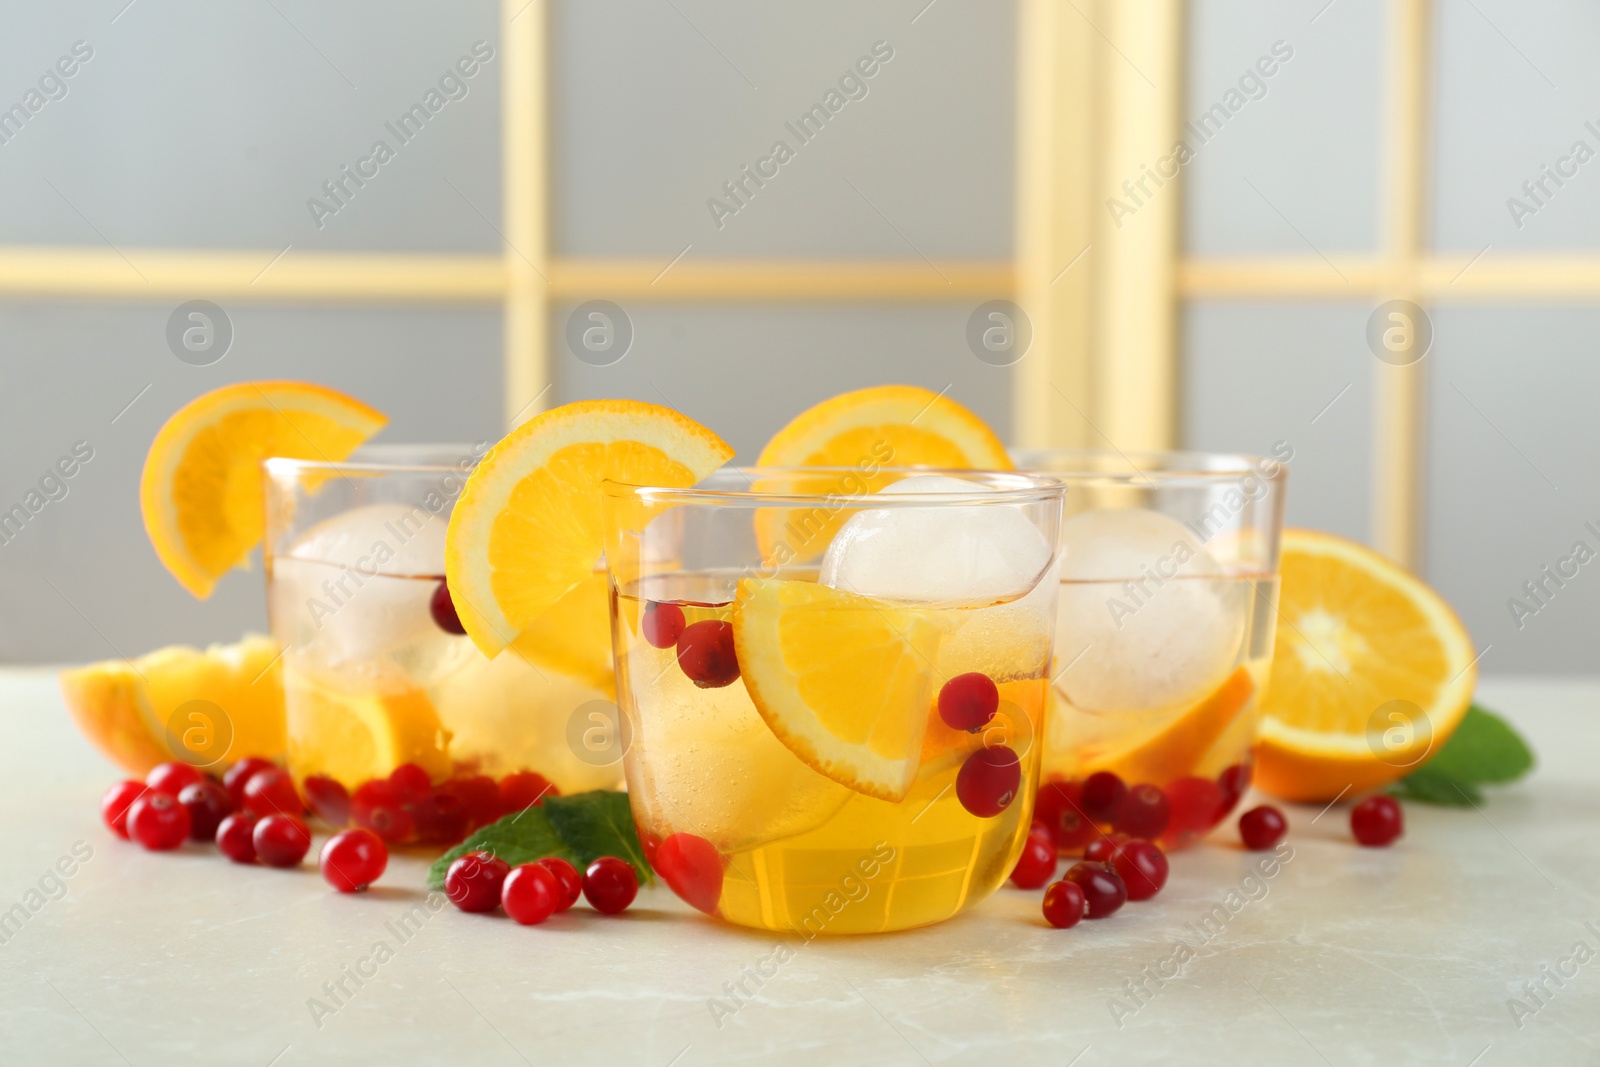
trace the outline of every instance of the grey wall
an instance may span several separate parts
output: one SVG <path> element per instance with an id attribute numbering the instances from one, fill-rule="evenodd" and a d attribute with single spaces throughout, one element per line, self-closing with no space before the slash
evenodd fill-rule
<path id="1" fill-rule="evenodd" d="M 1012 249 L 1013 5 L 994 0 L 893 0 L 742 4 L 703 0 L 556 0 L 553 5 L 554 243 L 561 254 L 657 258 L 762 255 L 838 257 L 1007 256 Z M 75 5 L 12 5 L 0 43 L 0 103 L 10 103 L 80 39 L 95 55 L 0 153 L 0 243 L 140 247 L 295 249 L 494 252 L 499 246 L 499 55 L 339 212 L 316 226 L 305 203 L 481 39 L 498 48 L 495 0 L 208 3 L 201 0 L 98 0 Z M 0 556 L 0 662 L 138 655 L 166 641 L 227 639 L 264 622 L 259 573 L 230 575 L 209 603 L 192 602 L 157 564 L 138 523 L 136 475 L 155 427 L 183 401 L 226 381 L 268 375 L 309 377 L 351 391 L 391 413 L 390 441 L 493 435 L 499 425 L 500 323 L 495 310 L 389 306 L 306 308 L 229 305 L 237 340 L 223 362 L 198 369 L 175 360 L 162 339 L 171 303 L 0 302 L 0 503 L 16 501 L 75 440 L 90 441 L 96 457 Z M 1597 519 L 1589 336 L 1600 323 L 1588 308 L 1438 306 L 1430 390 L 1427 574 L 1461 609 L 1492 670 L 1592 671 L 1600 602 L 1587 569 L 1518 630 L 1504 602 Z M 1378 247 L 1386 6 L 1378 0 L 1192 0 L 1186 112 L 1203 112 L 1280 39 L 1296 53 L 1185 172 L 1184 235 L 1190 251 L 1211 255 L 1362 253 Z M 971 358 L 961 337 L 969 305 L 627 306 L 636 340 L 624 360 L 603 368 L 579 362 L 560 341 L 567 307 L 552 313 L 557 399 L 611 394 L 670 402 L 720 430 L 749 459 L 777 424 L 826 394 L 892 379 L 945 387 L 1008 433 L 1010 376 Z M 1600 119 L 1600 16 L 1579 0 L 1440 0 L 1432 227 L 1437 247 L 1454 252 L 1591 249 L 1600 241 L 1599 159 L 1517 228 L 1504 202 Z M 1183 437 L 1190 446 L 1265 451 L 1278 439 L 1295 447 L 1290 520 L 1364 537 L 1369 523 L 1372 358 L 1363 339 L 1369 301 L 1325 303 L 1199 302 L 1181 317 Z M 896 54 L 816 140 L 719 228 L 705 202 L 770 144 L 879 39 Z"/>

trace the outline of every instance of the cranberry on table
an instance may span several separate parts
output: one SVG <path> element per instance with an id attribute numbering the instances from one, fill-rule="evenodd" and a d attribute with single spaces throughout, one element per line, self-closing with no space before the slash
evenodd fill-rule
<path id="1" fill-rule="evenodd" d="M 133 801 L 127 812 L 127 829 L 132 840 L 153 851 L 175 850 L 188 838 L 190 829 L 190 815 L 184 805 L 171 793 L 148 789 Z"/>
<path id="2" fill-rule="evenodd" d="M 672 890 L 687 903 L 706 914 L 715 914 L 722 893 L 725 863 L 723 857 L 713 844 L 704 838 L 691 833 L 679 832 L 668 836 L 657 846 L 653 866 Z"/>
<path id="3" fill-rule="evenodd" d="M 603 856 L 591 863 L 583 874 L 582 883 L 583 894 L 593 908 L 604 914 L 613 914 L 621 912 L 631 904 L 637 894 L 638 878 L 632 865 L 617 857 Z"/>
<path id="4" fill-rule="evenodd" d="M 937 700 L 938 711 L 943 722 L 953 729 L 975 732 L 987 724 L 997 712 L 999 701 L 998 688 L 991 678 L 982 672 L 969 672 L 952 678 L 941 687 Z"/>
<path id="5" fill-rule="evenodd" d="M 302 780 L 302 788 L 311 811 L 331 827 L 343 827 L 350 821 L 351 799 L 348 792 L 341 783 L 329 776 L 313 775 Z"/>
<path id="6" fill-rule="evenodd" d="M 641 632 L 649 644 L 658 649 L 672 648 L 677 644 L 685 626 L 685 617 L 681 607 L 675 604 L 662 602 L 651 602 L 646 605 L 641 620 Z"/>
<path id="7" fill-rule="evenodd" d="M 430 614 L 437 625 L 446 632 L 455 635 L 466 635 L 466 630 L 460 620 L 445 579 L 441 579 L 430 597 Z"/>
<path id="8" fill-rule="evenodd" d="M 1057 854 L 1055 846 L 1047 831 L 1036 833 L 1030 832 L 1020 857 L 1010 876 L 1010 881 L 1020 889 L 1036 889 L 1046 884 L 1055 872 Z"/>
<path id="9" fill-rule="evenodd" d="M 558 886 L 558 891 L 555 911 L 559 912 L 567 910 L 578 900 L 582 892 L 582 878 L 574 866 L 565 859 L 552 856 L 537 861 L 539 865 L 546 867 L 556 879 Z"/>
<path id="10" fill-rule="evenodd" d="M 311 847 L 311 837 L 309 830 L 298 816 L 289 814 L 271 814 L 260 818 L 253 828 L 252 841 L 258 858 L 270 867 L 291 867 L 299 865 Z"/>
<path id="11" fill-rule="evenodd" d="M 217 827 L 215 841 L 220 852 L 234 862 L 244 864 L 256 863 L 257 856 L 253 840 L 253 833 L 257 817 L 251 813 L 242 811 L 227 815 Z"/>
<path id="12" fill-rule="evenodd" d="M 127 825 L 128 810 L 134 800 L 145 792 L 148 788 L 144 782 L 130 779 L 116 783 L 102 796 L 101 807 L 102 818 L 108 828 L 119 837 L 126 840 L 130 837 Z"/>
<path id="13" fill-rule="evenodd" d="M 1075 926 L 1086 916 L 1087 904 L 1083 888 L 1073 881 L 1061 880 L 1050 885 L 1044 895 L 1042 908 L 1045 919 L 1055 928 L 1069 928 Z"/>
<path id="14" fill-rule="evenodd" d="M 190 837 L 197 841 L 210 841 L 214 839 L 216 831 L 223 818 L 232 812 L 233 805 L 225 788 L 213 780 L 203 779 L 185 786 L 178 795 L 179 802 L 187 809 L 190 819 Z"/>
<path id="15" fill-rule="evenodd" d="M 247 783 L 257 772 L 276 769 L 276 765 L 270 761 L 259 757 L 251 756 L 240 760 L 228 769 L 223 778 L 223 785 L 228 792 L 235 808 L 242 808 L 244 801 L 244 790 Z"/>
<path id="16" fill-rule="evenodd" d="M 1352 810 L 1351 817 L 1352 832 L 1359 843 L 1365 846 L 1381 847 L 1388 845 L 1403 834 L 1403 816 L 1401 806 L 1393 797 L 1383 794 L 1378 794 L 1365 799 Z"/>
<path id="17" fill-rule="evenodd" d="M 1155 840 L 1166 830 L 1170 817 L 1171 809 L 1169 800 L 1160 788 L 1152 784 L 1145 783 L 1132 787 L 1123 798 L 1113 822 L 1114 829 L 1131 837 Z"/>
<path id="18" fill-rule="evenodd" d="M 1091 819 L 1100 823 L 1112 823 L 1128 790 L 1121 777 L 1110 771 L 1100 771 L 1088 776 L 1082 784 L 1079 801 L 1080 808 Z"/>
<path id="19" fill-rule="evenodd" d="M 1086 902 L 1085 917 L 1092 919 L 1102 918 L 1114 914 L 1128 899 L 1127 887 L 1120 876 L 1110 864 L 1086 861 L 1077 863 L 1066 872 L 1065 880 L 1077 884 L 1083 892 Z"/>
<path id="20" fill-rule="evenodd" d="M 1021 777 L 1020 758 L 1005 744 L 976 750 L 966 759 L 957 775 L 956 791 L 959 801 L 968 812 L 980 818 L 992 818 L 1004 811 L 1016 797 Z"/>
<path id="21" fill-rule="evenodd" d="M 340 892 L 349 893 L 364 889 L 382 875 L 387 865 L 388 853 L 384 842 L 371 830 L 356 828 L 338 833 L 326 841 L 319 856 L 319 868 L 325 880 Z"/>
<path id="22" fill-rule="evenodd" d="M 564 892 L 555 875 L 550 869 L 538 863 L 526 863 L 512 869 L 503 880 L 500 901 L 507 915 L 521 925 L 535 925 L 543 922 L 555 912 Z"/>
<path id="23" fill-rule="evenodd" d="M 453 861 L 448 869 L 445 880 L 445 895 L 461 910 L 475 913 L 491 911 L 500 904 L 502 886 L 510 870 L 509 865 L 503 860 L 486 851 L 478 850 L 463 854 Z"/>
<path id="24" fill-rule="evenodd" d="M 1267 805 L 1261 805 L 1246 812 L 1237 820 L 1242 841 L 1246 849 L 1256 851 L 1271 849 L 1283 838 L 1287 830 L 1286 817 L 1277 808 Z"/>
<path id="25" fill-rule="evenodd" d="M 723 620 L 707 619 L 690 625 L 684 628 L 676 644 L 678 662 L 683 672 L 698 688 L 719 688 L 727 686 L 740 677 L 740 670 L 735 649 L 732 623 Z"/>
<path id="26" fill-rule="evenodd" d="M 1169 874 L 1169 863 L 1166 856 L 1157 845 L 1148 840 L 1134 839 L 1117 846 L 1108 861 L 1125 884 L 1128 900 L 1143 901 L 1155 896 L 1165 885 Z"/>
<path id="27" fill-rule="evenodd" d="M 1041 786 L 1036 797 L 1035 818 L 1049 825 L 1058 850 L 1067 853 L 1077 853 L 1099 833 L 1098 827 L 1084 814 L 1079 805 L 1081 783 L 1057 781 L 1050 781 Z"/>
<path id="28" fill-rule="evenodd" d="M 200 781 L 204 777 L 200 771 L 189 764 L 177 761 L 169 761 L 158 764 L 147 773 L 145 783 L 149 788 L 177 796 L 185 786 Z"/>
<path id="29" fill-rule="evenodd" d="M 243 807 L 262 817 L 277 814 L 299 816 L 304 809 L 291 777 L 285 770 L 274 768 L 257 772 L 247 782 L 243 792 Z"/>
<path id="30" fill-rule="evenodd" d="M 1124 834 L 1117 833 L 1109 836 L 1103 835 L 1097 837 L 1086 846 L 1083 851 L 1083 858 L 1093 862 L 1107 862 L 1116 849 L 1122 844 L 1133 839 Z"/>

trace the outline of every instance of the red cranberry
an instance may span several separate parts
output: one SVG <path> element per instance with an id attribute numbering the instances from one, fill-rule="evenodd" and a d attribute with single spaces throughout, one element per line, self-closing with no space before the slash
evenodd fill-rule
<path id="1" fill-rule="evenodd" d="M 472 775 L 450 780 L 440 790 L 447 791 L 458 797 L 471 827 L 477 827 L 497 820 L 501 815 L 499 790 L 495 780 L 485 775 Z"/>
<path id="2" fill-rule="evenodd" d="M 244 789 L 243 807 L 262 817 L 275 814 L 299 816 L 304 809 L 291 777 L 287 772 L 275 768 L 258 772 L 249 779 Z"/>
<path id="3" fill-rule="evenodd" d="M 1271 849 L 1283 838 L 1287 830 L 1286 817 L 1276 808 L 1268 805 L 1262 805 L 1249 810 L 1239 817 L 1238 824 L 1241 837 L 1246 850 L 1259 851 Z"/>
<path id="4" fill-rule="evenodd" d="M 441 579 L 430 597 L 430 613 L 436 624 L 445 632 L 455 635 L 463 635 L 467 632 L 460 620 L 445 579 Z"/>
<path id="5" fill-rule="evenodd" d="M 300 864 L 311 846 L 311 835 L 305 824 L 298 816 L 290 814 L 272 814 L 261 817 L 256 823 L 252 833 L 252 841 L 257 857 L 265 864 L 275 867 L 291 867 Z"/>
<path id="6" fill-rule="evenodd" d="M 410 840 L 413 836 L 420 841 L 436 843 L 456 843 L 465 837 L 471 827 L 465 802 L 450 783 L 445 783 L 433 795 L 410 810 L 384 808 L 374 811 L 373 826 L 383 836 L 392 841 Z"/>
<path id="7" fill-rule="evenodd" d="M 953 729 L 975 732 L 988 723 L 996 712 L 999 702 L 998 688 L 990 677 L 980 672 L 970 672 L 953 677 L 941 687 L 937 700 L 938 711 L 943 722 Z"/>
<path id="8" fill-rule="evenodd" d="M 1066 872 L 1065 879 L 1078 885 L 1083 891 L 1086 903 L 1085 917 L 1093 919 L 1110 916 L 1125 903 L 1128 895 L 1126 885 L 1114 868 L 1107 864 L 1086 861 L 1077 863 Z"/>
<path id="9" fill-rule="evenodd" d="M 963 764 L 957 776 L 956 789 L 958 798 L 965 809 L 979 818 L 995 817 L 1005 810 L 1016 796 L 1021 776 L 1020 760 L 1008 746 L 999 745 L 974 751 Z"/>
<path id="10" fill-rule="evenodd" d="M 1083 888 L 1074 881 L 1061 880 L 1050 885 L 1043 898 L 1043 914 L 1052 927 L 1069 929 L 1085 918 L 1087 903 Z"/>
<path id="11" fill-rule="evenodd" d="M 611 856 L 603 856 L 591 863 L 584 873 L 582 881 L 583 894 L 594 909 L 605 914 L 613 914 L 621 912 L 631 904 L 637 894 L 638 884 L 637 874 L 632 866 L 622 859 Z"/>
<path id="12" fill-rule="evenodd" d="M 582 878 L 573 865 L 563 858 L 551 856 L 536 862 L 549 869 L 556 879 L 559 887 L 555 910 L 559 912 L 567 910 L 576 902 L 582 892 Z"/>
<path id="13" fill-rule="evenodd" d="M 270 761 L 259 757 L 251 756 L 237 761 L 224 775 L 223 783 L 236 810 L 242 808 L 244 801 L 244 789 L 250 778 L 259 771 L 275 769 L 276 765 Z"/>
<path id="14" fill-rule="evenodd" d="M 1080 809 L 1092 820 L 1098 823 L 1113 823 L 1121 804 L 1127 793 L 1127 786 L 1114 772 L 1101 771 L 1090 775 L 1083 782 L 1079 802 Z"/>
<path id="15" fill-rule="evenodd" d="M 1120 805 L 1114 823 L 1114 829 L 1129 836 L 1153 840 L 1159 837 L 1166 828 L 1170 818 L 1170 803 L 1161 789 L 1153 784 L 1139 784 L 1130 789 Z"/>
<path id="16" fill-rule="evenodd" d="M 682 671 L 698 688 L 718 688 L 727 686 L 739 678 L 740 671 L 735 649 L 732 624 L 724 620 L 706 619 L 683 628 L 677 642 L 677 658 Z"/>
<path id="17" fill-rule="evenodd" d="M 324 823 L 332 827 L 343 827 L 350 821 L 351 799 L 345 787 L 332 777 L 313 775 L 303 779 L 301 786 L 311 809 Z"/>
<path id="18" fill-rule="evenodd" d="M 136 798 L 127 810 L 127 828 L 131 839 L 153 851 L 176 850 L 190 834 L 190 816 L 184 805 L 170 793 L 150 789 Z"/>
<path id="19" fill-rule="evenodd" d="M 1221 811 L 1218 820 L 1233 807 L 1248 789 L 1252 776 L 1252 764 L 1248 757 L 1245 761 L 1230 766 L 1223 771 L 1217 780 L 1222 793 Z"/>
<path id="20" fill-rule="evenodd" d="M 707 914 L 715 914 L 721 896 L 725 863 L 717 849 L 706 839 L 690 833 L 680 832 L 667 836 L 657 848 L 653 866 L 667 884 L 681 899 Z"/>
<path id="21" fill-rule="evenodd" d="M 340 892 L 349 893 L 364 889 L 382 875 L 387 865 L 388 851 L 382 840 L 370 830 L 358 828 L 343 831 L 329 838 L 322 848 L 319 859 L 319 868 L 325 880 Z"/>
<path id="22" fill-rule="evenodd" d="M 253 864 L 257 858 L 252 836 L 257 817 L 251 813 L 242 811 L 227 815 L 219 825 L 215 839 L 220 852 L 234 862 L 244 864 Z"/>
<path id="23" fill-rule="evenodd" d="M 487 852 L 479 850 L 466 853 L 454 860 L 449 866 L 445 881 L 446 896 L 460 909 L 469 912 L 487 912 L 499 905 L 503 883 L 510 870 L 507 862 Z"/>
<path id="24" fill-rule="evenodd" d="M 512 869 L 503 880 L 501 891 L 501 903 L 507 915 L 521 925 L 535 925 L 543 922 L 555 912 L 563 890 L 555 875 L 546 867 L 538 863 L 527 863 Z"/>
<path id="25" fill-rule="evenodd" d="M 128 810 L 134 800 L 148 789 L 144 782 L 130 779 L 116 783 L 104 794 L 101 803 L 101 813 L 103 821 L 112 832 L 125 840 L 129 838 L 127 823 Z"/>
<path id="26" fill-rule="evenodd" d="M 685 618 L 681 607 L 673 603 L 650 602 L 645 607 L 641 621 L 641 632 L 650 645 L 659 649 L 671 648 L 676 645 L 685 627 Z"/>
<path id="27" fill-rule="evenodd" d="M 499 802 L 498 807 L 501 814 L 509 814 L 522 811 L 531 806 L 541 804 L 545 796 L 560 796 L 559 790 L 542 775 L 534 772 L 523 771 L 510 774 L 501 779 L 498 785 Z"/>
<path id="28" fill-rule="evenodd" d="M 432 793 L 432 783 L 427 771 L 412 762 L 396 766 L 389 776 L 389 781 L 400 804 L 405 805 L 417 804 Z"/>
<path id="29" fill-rule="evenodd" d="M 190 822 L 190 838 L 197 841 L 213 841 L 220 822 L 232 811 L 232 805 L 225 788 L 214 780 L 203 779 L 186 785 L 178 795 L 179 802 L 188 810 Z"/>
<path id="30" fill-rule="evenodd" d="M 415 830 L 413 816 L 402 807 L 398 795 L 391 782 L 386 779 L 374 779 L 364 783 L 357 788 L 351 799 L 351 817 L 357 826 L 371 829 L 390 844 L 408 841 Z"/>
<path id="31" fill-rule="evenodd" d="M 1083 851 L 1083 858 L 1092 862 L 1108 862 L 1118 846 L 1132 839 L 1124 834 L 1119 833 L 1111 835 L 1101 835 L 1090 841 Z"/>
<path id="32" fill-rule="evenodd" d="M 1053 781 L 1041 786 L 1036 799 L 1035 818 L 1049 825 L 1059 851 L 1071 854 L 1078 852 L 1100 831 L 1078 806 L 1082 783 Z"/>
<path id="33" fill-rule="evenodd" d="M 159 764 L 150 770 L 146 776 L 145 783 L 150 789 L 168 793 L 176 798 L 185 786 L 201 781 L 203 775 L 194 767 L 186 763 L 175 761 L 167 761 Z"/>
<path id="34" fill-rule="evenodd" d="M 1119 845 L 1113 852 L 1109 861 L 1124 883 L 1128 900 L 1143 901 L 1155 896 L 1164 886 L 1169 874 L 1169 863 L 1165 854 L 1153 843 L 1147 840 L 1135 839 Z"/>
<path id="35" fill-rule="evenodd" d="M 1403 816 L 1400 804 L 1393 797 L 1383 794 L 1377 794 L 1362 801 L 1351 812 L 1351 829 L 1358 842 L 1365 846 L 1387 846 L 1403 834 Z"/>
<path id="36" fill-rule="evenodd" d="M 1057 854 L 1055 846 L 1046 834 L 1030 833 L 1020 857 L 1010 876 L 1011 882 L 1020 889 L 1036 889 L 1046 884 L 1055 871 Z"/>
<path id="37" fill-rule="evenodd" d="M 1222 818 L 1226 811 L 1223 787 L 1209 779 L 1191 776 L 1177 779 L 1167 784 L 1164 789 L 1170 804 L 1170 817 L 1164 837 L 1176 845 L 1185 845 L 1205 834 Z"/>

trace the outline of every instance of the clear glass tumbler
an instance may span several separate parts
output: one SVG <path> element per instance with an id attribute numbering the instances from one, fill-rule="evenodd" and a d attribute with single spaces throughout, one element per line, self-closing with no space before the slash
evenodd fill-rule
<path id="1" fill-rule="evenodd" d="M 873 469 L 723 469 L 693 490 L 607 484 L 607 555 L 629 800 L 648 857 L 670 887 L 693 906 L 733 923 L 806 935 L 881 932 L 938 922 L 991 894 L 1009 875 L 1028 834 L 1039 761 L 1057 591 L 1056 550 L 1063 488 L 1051 478 L 1005 473 Z"/>
<path id="2" fill-rule="evenodd" d="M 1258 716 L 1257 699 L 1270 669 L 1277 610 L 1279 553 L 1287 468 L 1277 460 L 1244 455 L 1173 452 L 1048 451 L 1015 454 L 1018 468 L 1051 474 L 1067 484 L 1055 658 L 1039 811 L 1065 852 L 1076 853 L 1100 834 L 1121 832 L 1181 848 L 1216 826 L 1233 808 L 1249 784 Z"/>
<path id="3" fill-rule="evenodd" d="M 487 446 L 369 446 L 340 464 L 273 458 L 265 461 L 267 521 L 265 560 L 272 633 L 283 649 L 288 768 L 319 816 L 336 827 L 350 821 L 372 828 L 392 842 L 454 843 L 476 827 L 525 806 L 548 790 L 571 792 L 617 785 L 622 773 L 614 756 L 603 762 L 569 740 L 571 723 L 590 706 L 609 708 L 614 692 L 609 643 L 565 653 L 559 671 L 508 651 L 490 660 L 465 636 L 444 583 L 444 543 L 450 512 L 469 474 Z M 597 587 L 594 627 L 580 632 L 604 634 L 607 605 Z"/>

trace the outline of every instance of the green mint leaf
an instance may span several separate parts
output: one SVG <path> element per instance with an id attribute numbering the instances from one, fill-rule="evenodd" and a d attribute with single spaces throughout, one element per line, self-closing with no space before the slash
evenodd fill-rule
<path id="1" fill-rule="evenodd" d="M 580 868 L 602 856 L 616 856 L 632 863 L 644 881 L 654 881 L 653 873 L 637 837 L 627 795 L 621 792 L 598 790 L 569 796 L 547 797 L 542 806 L 548 814 L 549 822 L 561 839 L 581 859 Z"/>
<path id="2" fill-rule="evenodd" d="M 1504 783 L 1516 780 L 1526 774 L 1534 764 L 1533 754 L 1524 741 L 1504 719 L 1474 704 L 1466 714 L 1454 734 L 1426 764 L 1425 768 L 1433 773 L 1471 784 Z"/>
<path id="3" fill-rule="evenodd" d="M 1444 806 L 1467 807 L 1482 803 L 1482 795 L 1476 786 L 1431 773 L 1425 768 L 1395 783 L 1389 790 L 1393 795 L 1405 799 Z"/>
<path id="4" fill-rule="evenodd" d="M 430 888 L 443 890 L 445 876 L 452 861 L 466 852 L 481 849 L 491 852 L 513 867 L 550 856 L 558 856 L 582 868 L 577 856 L 552 826 L 544 805 L 535 805 L 507 816 L 476 831 L 460 844 L 446 852 L 430 868 L 428 878 Z M 546 798 L 546 804 L 555 798 Z"/>

